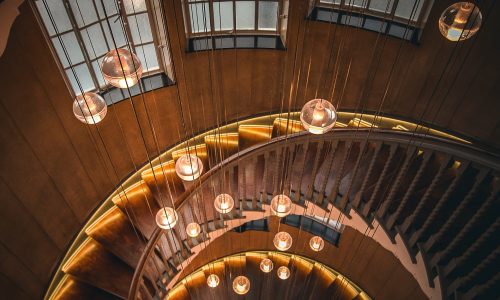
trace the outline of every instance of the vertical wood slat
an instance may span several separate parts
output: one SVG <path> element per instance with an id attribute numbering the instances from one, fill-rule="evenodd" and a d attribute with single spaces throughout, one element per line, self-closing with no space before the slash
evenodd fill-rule
<path id="1" fill-rule="evenodd" d="M 444 174 L 447 169 L 452 158 L 450 155 L 447 155 L 443 161 L 436 175 L 433 179 L 431 183 L 418 203 L 414 211 L 408 216 L 400 227 L 400 229 L 402 232 L 406 233 L 416 217 L 420 215 L 421 212 L 429 200 L 432 193 L 438 184 L 441 180 Z"/>
<path id="2" fill-rule="evenodd" d="M 382 186 L 382 184 L 387 175 L 387 174 L 392 163 L 398 148 L 398 144 L 392 144 L 389 151 L 389 155 L 387 159 L 383 169 L 380 175 L 373 192 L 372 191 L 372 195 L 364 207 L 362 213 L 365 217 L 369 215 L 372 206 Z"/>
<path id="3" fill-rule="evenodd" d="M 438 216 L 441 209 L 445 204 L 457 186 L 466 170 L 469 166 L 469 162 L 463 162 L 460 166 L 456 176 L 455 177 L 452 182 L 447 189 L 444 195 L 440 198 L 438 202 L 433 208 L 429 216 L 419 230 L 414 233 L 409 240 L 409 246 L 412 247 L 417 243 L 423 233 L 427 231 L 428 228 L 434 221 Z"/>
<path id="4" fill-rule="evenodd" d="M 252 160 L 252 174 L 253 179 L 252 183 L 253 183 L 252 203 L 252 207 L 253 209 L 257 209 L 257 190 L 258 174 L 257 175 L 258 168 L 257 170 L 258 158 L 256 157 L 255 156 Z"/>
<path id="5" fill-rule="evenodd" d="M 416 187 L 423 175 L 425 170 L 426 169 L 431 158 L 434 154 L 433 151 L 424 151 L 424 157 L 421 164 L 409 187 L 406 191 L 396 210 L 389 218 L 386 224 L 386 229 L 392 229 L 395 223 L 400 216 L 403 210 L 408 202 Z"/>
<path id="6" fill-rule="evenodd" d="M 288 150 L 290 160 L 288 165 L 289 165 L 288 173 L 286 177 L 285 186 L 285 194 L 290 195 L 292 191 L 291 184 L 294 172 L 294 166 L 296 166 L 296 162 L 298 155 L 298 144 L 294 143 L 292 144 L 294 145 L 290 145 Z"/>
<path id="7" fill-rule="evenodd" d="M 414 157 L 414 154 L 417 148 L 413 146 L 410 146 L 407 148 L 405 160 L 399 171 L 397 176 L 395 180 L 392 184 L 392 187 L 389 194 L 382 204 L 380 208 L 377 212 L 378 218 L 383 218 L 385 215 L 389 207 L 393 200 L 403 178 L 407 173 L 410 164 Z"/>
<path id="8" fill-rule="evenodd" d="M 267 150 L 264 154 L 264 170 L 262 180 L 262 186 L 261 184 L 262 192 L 262 202 L 267 204 L 268 202 L 267 182 L 268 178 L 270 159 L 270 154 Z"/>
<path id="9" fill-rule="evenodd" d="M 317 145 L 316 150 L 311 177 L 309 182 L 307 191 L 305 196 L 305 200 L 313 202 L 314 187 L 319 160 L 321 156 L 323 149 L 327 147 L 326 143 L 324 141 L 320 141 Z"/>
<path id="10" fill-rule="evenodd" d="M 346 141 L 344 145 L 345 152 L 341 162 L 341 164 L 335 178 L 334 184 L 330 193 L 328 196 L 328 202 L 335 206 L 335 202 L 337 197 L 340 184 L 341 181 L 343 177 L 344 169 L 346 163 L 348 159 L 353 142 L 351 141 Z"/>
<path id="11" fill-rule="evenodd" d="M 334 140 L 331 145 L 331 148 L 326 162 L 327 166 L 323 182 L 321 184 L 319 192 L 317 201 L 319 206 L 323 206 L 323 202 L 325 197 L 325 192 L 333 163 L 337 148 L 338 144 L 338 140 Z"/>
<path id="12" fill-rule="evenodd" d="M 435 260 L 434 264 L 438 263 L 440 259 L 445 258 L 453 251 L 456 247 L 471 231 L 482 219 L 484 216 L 491 208 L 500 191 L 500 185 L 497 185 L 492 192 L 485 202 L 481 205 L 480 209 L 476 212 L 471 220 L 467 222 L 465 226 L 461 228 L 457 235 L 455 235 L 452 241 L 448 244 L 444 250 L 437 254 L 433 260 Z M 500 220 L 497 220 L 497 224 L 500 224 Z M 495 226 L 491 226 L 488 230 L 489 230 Z"/>
<path id="13" fill-rule="evenodd" d="M 304 146 L 303 147 L 303 157 L 302 161 L 300 165 L 300 172 L 297 186 L 295 190 L 295 194 L 294 201 L 296 202 L 300 202 L 301 194 L 301 188 L 303 176 L 304 175 L 305 165 L 307 158 L 307 154 L 309 149 L 310 143 L 308 139 Z"/>
<path id="14" fill-rule="evenodd" d="M 383 142 L 376 142 L 374 153 L 367 171 L 365 175 L 359 191 L 356 194 L 353 201 L 352 202 L 352 206 L 356 208 L 358 208 L 362 199 L 365 190 L 366 190 L 368 182 L 371 176 L 379 154 L 380 153 L 383 146 Z"/>
<path id="15" fill-rule="evenodd" d="M 273 183 L 274 181 L 273 188 L 274 186 L 273 192 L 273 196 L 278 194 L 281 193 L 279 185 L 280 185 L 280 177 L 282 176 L 281 171 L 281 167 L 282 163 L 281 161 L 283 158 L 283 152 L 285 148 L 286 147 L 279 147 L 279 148 L 275 150 L 276 154 L 275 166 L 274 170 L 274 174 Z"/>
<path id="16" fill-rule="evenodd" d="M 346 191 L 342 197 L 339 205 L 340 209 L 345 210 L 347 206 L 350 197 L 349 196 L 350 192 L 352 188 L 352 185 L 356 177 L 359 167 L 359 165 L 366 149 L 367 141 L 365 140 L 360 143 L 360 148 L 358 156 L 356 160 L 356 162 L 353 169 L 354 171 L 349 182 L 348 187 Z"/>
<path id="17" fill-rule="evenodd" d="M 454 209 L 452 214 L 446 221 L 444 225 L 440 228 L 438 232 L 428 239 L 424 245 L 424 249 L 429 252 L 439 239 L 441 239 L 450 229 L 457 221 L 462 212 L 467 209 L 469 203 L 473 200 L 479 189 L 481 185 L 487 177 L 489 170 L 484 168 L 482 168 L 477 176 L 476 176 L 474 184 L 463 200 L 460 203 L 458 207 Z"/>

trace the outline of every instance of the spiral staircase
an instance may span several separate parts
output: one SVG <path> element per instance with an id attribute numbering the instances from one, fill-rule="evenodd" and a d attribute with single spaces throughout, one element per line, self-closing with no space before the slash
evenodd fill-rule
<path id="1" fill-rule="evenodd" d="M 320 136 L 305 135 L 298 120 L 276 117 L 271 124 L 240 124 L 225 132 L 213 131 L 190 145 L 172 152 L 171 157 L 143 170 L 138 178 L 114 196 L 108 208 L 85 228 L 83 240 L 63 262 L 55 286 L 47 296 L 51 299 L 127 299 L 134 275 L 144 253 L 150 250 L 152 257 L 143 262 L 137 296 L 142 300 L 164 298 L 172 287 L 168 283 L 179 274 L 180 266 L 193 254 L 192 249 L 207 241 L 209 234 L 224 227 L 224 221 L 241 219 L 245 211 L 261 211 L 277 191 L 278 181 L 285 173 L 284 189 L 299 206 L 310 200 L 327 211 L 331 205 L 348 215 L 352 209 L 370 225 L 375 219 L 394 242 L 396 236 L 401 237 L 413 262 L 418 253 L 424 258 L 428 284 L 432 287 L 438 277 L 443 299 L 490 299 L 498 295 L 500 255 L 499 178 L 500 160 L 459 142 L 403 131 L 385 130 L 364 124 L 362 120 L 353 119 L 338 123 L 338 128 L 331 134 Z M 206 180 L 218 171 L 227 174 L 227 182 L 237 203 L 230 214 L 222 216 L 212 209 L 213 197 L 196 183 L 184 182 L 175 175 L 175 160 L 185 153 L 195 154 L 203 161 Z M 162 247 L 151 245 L 151 239 L 159 232 L 153 219 L 159 208 L 170 203 L 170 194 L 176 200 L 180 221 L 170 234 L 159 237 Z M 206 280 L 203 275 L 196 280 L 174 288 L 168 299 L 206 299 L 190 296 Z M 201 223 L 204 233 L 198 238 L 189 238 L 183 230 L 189 221 Z M 315 267 L 300 272 L 305 282 L 320 276 Z M 340 299 L 364 299 L 361 293 L 351 293 Z M 320 282 L 328 291 L 336 289 L 336 282 Z M 246 257 L 245 264 L 256 265 L 255 259 Z M 232 268 L 235 262 L 224 262 L 223 268 Z M 222 167 L 217 163 L 227 159 L 227 164 Z M 191 196 L 201 191 L 202 199 Z"/>

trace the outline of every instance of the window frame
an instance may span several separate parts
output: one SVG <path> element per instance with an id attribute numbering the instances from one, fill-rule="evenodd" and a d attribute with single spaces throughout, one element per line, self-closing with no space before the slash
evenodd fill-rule
<path id="1" fill-rule="evenodd" d="M 357 7 L 353 5 L 349 5 L 349 1 L 355 2 L 352 0 L 339 0 L 341 4 L 329 3 L 325 3 L 320 0 L 310 0 L 310 13 L 315 8 L 319 7 L 328 9 L 337 10 L 356 13 L 402 24 L 407 24 L 410 26 L 417 28 L 422 28 L 424 27 L 431 7 L 434 0 L 419 0 L 424 2 L 423 3 L 419 14 L 416 20 L 409 18 L 400 17 L 395 15 L 398 5 L 400 1 L 408 1 L 406 0 L 392 0 L 393 2 L 391 9 L 388 13 L 380 11 L 369 9 L 372 0 L 366 0 L 366 7 Z"/>
<path id="2" fill-rule="evenodd" d="M 83 15 L 78 17 L 82 19 L 85 25 L 79 26 L 75 13 L 69 0 L 61 0 L 71 27 L 70 29 L 50 34 L 48 26 L 46 25 L 35 2 L 41 2 L 44 0 L 35 0 L 33 7 L 36 15 L 47 39 L 53 54 L 56 58 L 59 68 L 66 83 L 70 91 L 73 96 L 80 95 L 82 92 L 79 88 L 74 87 L 72 81 L 74 74 L 69 75 L 68 71 L 85 64 L 93 84 L 94 89 L 86 90 L 82 86 L 83 92 L 91 92 L 105 93 L 114 88 L 103 79 L 103 86 L 99 81 L 102 59 L 108 52 L 114 48 L 110 41 L 106 32 L 111 30 L 107 26 L 107 18 L 110 22 L 114 22 L 113 18 L 122 18 L 123 22 L 116 20 L 122 24 L 120 26 L 123 34 L 126 38 L 123 46 L 117 45 L 120 48 L 131 49 L 136 55 L 140 56 L 137 49 L 142 48 L 144 57 L 146 57 L 145 46 L 150 45 L 154 46 L 158 67 L 147 71 L 143 71 L 143 77 L 153 76 L 164 72 L 170 80 L 171 75 L 161 48 L 167 47 L 168 54 L 170 57 L 170 51 L 168 43 L 160 44 L 159 39 L 159 31 L 162 28 L 157 28 L 157 21 L 151 8 L 153 4 L 149 2 L 154 0 L 144 0 L 146 6 L 146 10 L 136 11 L 127 13 L 124 2 L 113 0 L 114 4 L 118 6 L 116 11 L 106 17 L 100 15 L 99 10 L 95 2 L 100 0 L 83 0 L 91 3 L 96 15 L 96 21 L 87 21 Z M 69 33 L 73 33 L 83 56 L 83 61 L 75 63 L 67 61 L 68 65 L 65 67 L 63 61 L 67 60 L 65 56 L 60 56 L 55 46 L 62 47 L 59 38 Z M 151 32 L 152 40 L 150 41 L 134 43 L 131 29 L 127 18 L 133 18 L 140 24 L 136 17 L 142 14 L 146 14 Z M 95 53 L 90 54 L 85 43 L 84 31 L 98 24 L 99 31 L 106 45 L 107 51 L 102 54 Z M 99 70 L 94 69 L 93 63 L 97 63 Z M 50 27 L 54 27 L 51 23 Z"/>
<path id="3" fill-rule="evenodd" d="M 284 17 L 281 15 L 283 6 L 283 0 L 183 0 L 183 12 L 186 34 L 188 39 L 211 36 L 234 35 L 265 36 L 280 36 L 280 31 Z M 191 15 L 190 4 L 208 3 L 210 20 L 210 29 L 206 31 L 193 32 L 191 24 Z M 250 1 L 255 3 L 254 14 L 254 29 L 237 29 L 236 10 L 236 1 Z M 219 2 L 232 2 L 233 24 L 233 29 L 229 30 L 215 30 L 215 21 L 214 4 Z M 265 30 L 259 29 L 259 2 L 272 2 L 277 3 L 277 21 L 275 30 Z"/>

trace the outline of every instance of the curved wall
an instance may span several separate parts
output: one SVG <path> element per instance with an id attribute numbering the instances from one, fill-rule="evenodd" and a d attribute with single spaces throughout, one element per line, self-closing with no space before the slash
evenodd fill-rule
<path id="1" fill-rule="evenodd" d="M 317 93 L 324 98 L 338 66 L 339 78 L 344 78 L 349 68 L 349 75 L 342 98 L 338 81 L 333 99 L 342 109 L 377 110 L 393 63 L 398 51 L 402 47 L 382 109 L 383 113 L 400 115 L 409 119 L 419 119 L 422 114 L 426 122 L 471 136 L 488 145 L 498 147 L 500 139 L 497 103 L 499 72 L 495 69 L 499 62 L 497 39 L 500 32 L 498 3 L 492 0 L 483 2 L 482 6 L 490 8 L 478 37 L 456 45 L 443 39 L 434 25 L 440 13 L 452 1 L 436 1 L 419 47 L 392 38 L 378 37 L 375 33 L 316 22 L 307 22 L 302 16 L 305 1 L 291 1 L 288 51 L 262 50 L 228 50 L 212 52 L 185 53 L 185 39 L 179 7 L 174 0 L 165 0 L 168 24 L 171 29 L 170 38 L 178 85 L 161 89 L 133 101 L 138 117 L 137 123 L 130 101 L 123 101 L 110 108 L 107 118 L 97 126 L 87 127 L 76 120 L 71 113 L 71 97 L 27 1 L 20 6 L 20 15 L 14 23 L 5 52 L 0 59 L 0 141 L 0 196 L 2 203 L 0 233 L 0 256 L 4 258 L 0 267 L 0 285 L 10 298 L 29 299 L 42 297 L 52 272 L 72 239 L 92 211 L 116 186 L 124 178 L 151 156 L 185 138 L 186 132 L 180 126 L 179 98 L 183 108 L 188 134 L 216 125 L 218 116 L 226 120 L 280 110 L 282 98 L 287 108 L 290 83 L 300 79 L 290 105 L 296 108 Z M 321 68 L 328 45 L 334 55 L 340 44 L 345 46 L 337 64 L 330 63 L 326 71 Z M 158 145 L 153 138 L 151 123 L 156 133 Z M 280 84 L 283 71 L 285 76 L 284 89 Z M 295 56 L 302 60 L 293 68 Z M 444 70 L 451 53 L 450 67 Z M 305 77 L 310 74 L 306 92 Z M 446 76 L 443 81 L 438 80 L 443 72 Z M 330 29 L 330 43 L 326 38 Z M 299 52 L 295 55 L 297 40 Z M 372 49 L 376 55 L 371 59 Z M 424 113 L 428 102 L 430 108 Z"/>

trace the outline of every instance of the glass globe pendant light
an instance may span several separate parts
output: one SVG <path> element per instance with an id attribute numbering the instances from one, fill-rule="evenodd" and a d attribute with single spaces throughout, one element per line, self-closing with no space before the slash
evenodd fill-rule
<path id="1" fill-rule="evenodd" d="M 138 82 L 142 75 L 143 70 L 142 65 L 138 57 L 133 53 L 125 49 L 114 49 L 110 51 L 104 56 L 101 68 L 104 79 L 113 86 L 120 88 L 125 88 L 134 86 Z"/>
<path id="2" fill-rule="evenodd" d="M 275 196 L 271 201 L 270 208 L 273 213 L 279 217 L 284 217 L 290 214 L 292 207 L 292 203 L 291 199 L 287 196 L 283 194 L 282 194 Z"/>
<path id="3" fill-rule="evenodd" d="M 261 271 L 268 273 L 272 271 L 273 267 L 273 263 L 270 259 L 266 258 L 261 261 L 260 266 Z"/>
<path id="4" fill-rule="evenodd" d="M 275 236 L 273 240 L 273 243 L 276 248 L 281 251 L 285 251 L 289 249 L 292 245 L 292 238 L 290 234 L 286 232 L 282 231 L 283 232 L 278 232 Z"/>
<path id="5" fill-rule="evenodd" d="M 300 115 L 300 119 L 304 128 L 313 134 L 322 134 L 327 132 L 331 130 L 334 126 L 337 119 L 337 114 L 335 109 L 333 105 L 328 101 L 324 99 L 313 99 L 305 104 L 302 109 Z"/>
<path id="6" fill-rule="evenodd" d="M 189 223 L 186 227 L 186 232 L 188 236 L 193 238 L 197 237 L 200 233 L 201 232 L 201 228 L 199 224 L 194 222 L 193 223 Z"/>
<path id="7" fill-rule="evenodd" d="M 156 222 L 159 227 L 163 229 L 172 229 L 176 224 L 178 220 L 178 216 L 176 211 L 173 208 L 169 207 L 165 207 L 160 209 L 159 209 L 156 215 Z"/>
<path id="8" fill-rule="evenodd" d="M 207 278 L 207 284 L 209 287 L 214 288 L 218 286 L 220 281 L 218 276 L 215 274 L 210 274 Z"/>
<path id="9" fill-rule="evenodd" d="M 309 244 L 311 249 L 314 251 L 318 252 L 322 250 L 324 247 L 324 240 L 319 236 L 313 236 L 310 240 Z"/>
<path id="10" fill-rule="evenodd" d="M 285 280 L 289 278 L 290 276 L 290 272 L 289 268 L 285 266 L 282 266 L 278 268 L 277 273 L 278 277 L 283 280 Z"/>
<path id="11" fill-rule="evenodd" d="M 234 199 L 228 194 L 220 194 L 215 198 L 214 202 L 214 206 L 217 212 L 224 214 L 228 213 L 233 209 L 234 205 Z"/>
<path id="12" fill-rule="evenodd" d="M 76 118 L 80 121 L 87 124 L 96 124 L 103 120 L 107 113 L 107 106 L 105 101 L 100 95 L 91 92 L 87 92 L 82 95 L 78 95 L 75 99 L 73 103 L 73 112 Z"/>
<path id="13" fill-rule="evenodd" d="M 182 180 L 189 181 L 193 181 L 198 178 L 199 178 L 203 170 L 203 164 L 201 160 L 198 156 L 191 154 L 185 154 L 178 158 L 175 165 L 175 169 L 176 173 Z"/>
<path id="14" fill-rule="evenodd" d="M 478 7 L 473 2 L 457 2 L 446 9 L 441 15 L 439 19 L 439 28 L 442 35 L 451 41 L 459 41 L 467 39 L 476 34 L 480 27 L 482 22 L 482 16 Z"/>
<path id="15" fill-rule="evenodd" d="M 233 289 L 237 294 L 242 295 L 247 294 L 250 289 L 250 281 L 247 277 L 243 276 L 237 276 L 233 281 Z"/>

